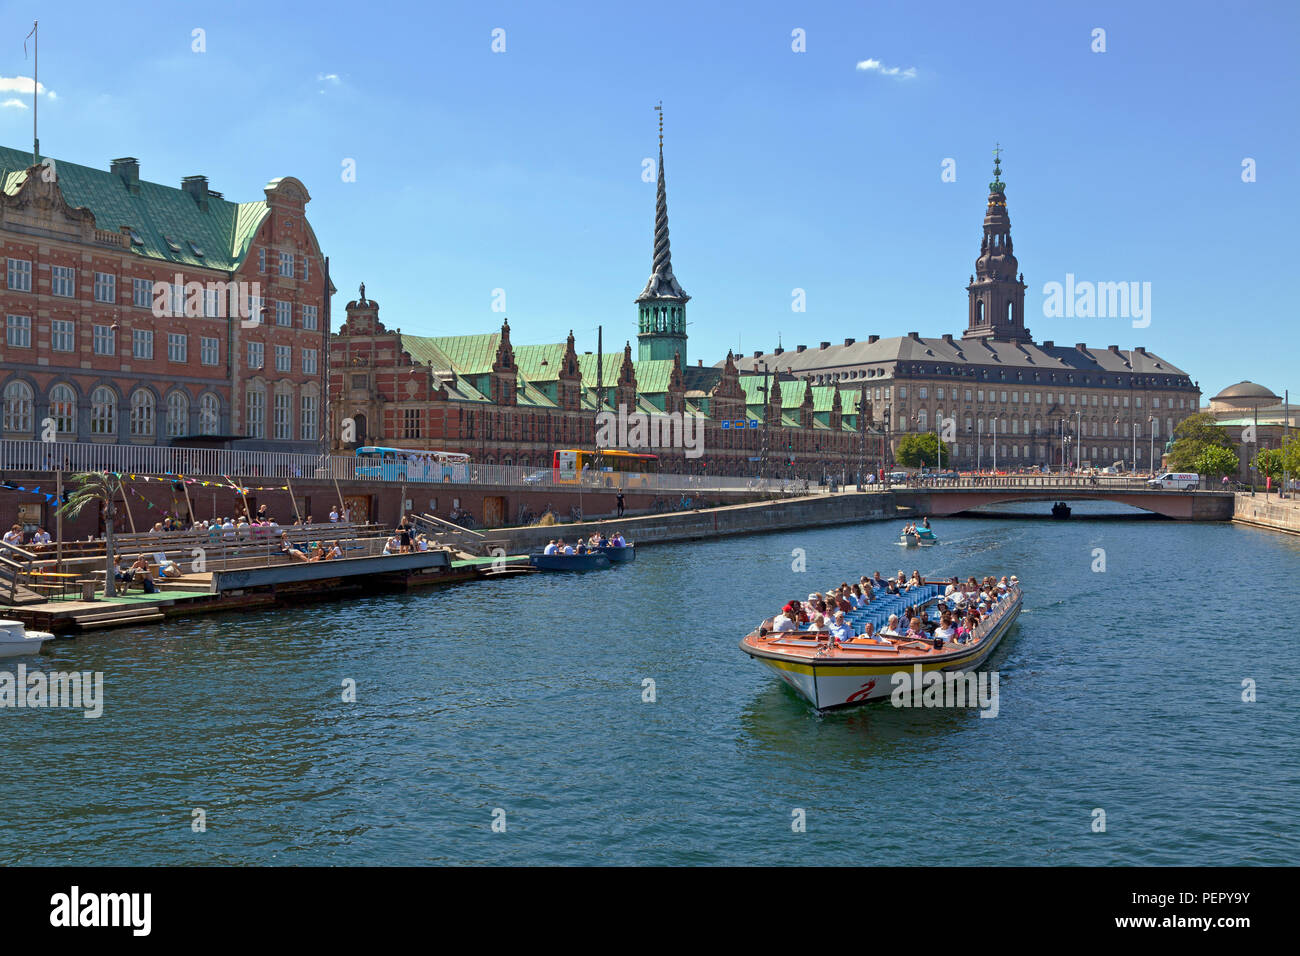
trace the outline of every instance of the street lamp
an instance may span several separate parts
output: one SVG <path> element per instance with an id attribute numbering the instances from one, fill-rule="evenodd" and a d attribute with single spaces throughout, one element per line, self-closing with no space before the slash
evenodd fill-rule
<path id="1" fill-rule="evenodd" d="M 1149 465 L 1152 477 L 1155 477 L 1154 458 L 1154 416 L 1148 416 L 1149 431 L 1150 449 Z"/>
<path id="2" fill-rule="evenodd" d="M 1076 472 L 1081 472 L 1082 435 L 1081 432 L 1081 410 L 1076 410 Z"/>
<path id="3" fill-rule="evenodd" d="M 991 418 L 991 430 L 993 461 L 993 471 L 996 476 L 997 470 L 997 453 L 996 430 L 997 418 Z"/>

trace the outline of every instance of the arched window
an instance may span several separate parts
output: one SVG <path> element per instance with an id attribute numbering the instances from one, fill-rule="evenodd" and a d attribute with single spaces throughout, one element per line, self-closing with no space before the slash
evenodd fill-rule
<path id="1" fill-rule="evenodd" d="M 220 402 L 217 396 L 210 392 L 202 394 L 200 399 L 199 422 L 199 433 L 203 435 L 215 435 L 219 433 L 220 419 Z"/>
<path id="2" fill-rule="evenodd" d="M 1006 322 L 1009 324 L 1013 323 L 1014 319 L 1014 304 L 1008 301 L 1006 309 Z"/>
<path id="3" fill-rule="evenodd" d="M 154 433 L 154 423 L 156 406 L 154 396 L 149 390 L 141 388 L 134 391 L 131 396 L 129 427 L 131 437 L 152 437 Z"/>
<path id="4" fill-rule="evenodd" d="M 91 435 L 112 435 L 116 433 L 116 395 L 109 387 L 101 386 L 93 390 L 91 397 Z"/>
<path id="5" fill-rule="evenodd" d="M 977 300 L 976 307 L 976 325 L 982 325 L 984 321 L 984 304 L 983 300 Z"/>
<path id="6" fill-rule="evenodd" d="M 189 397 L 185 392 L 177 390 L 172 392 L 168 395 L 166 413 L 167 417 L 166 432 L 168 437 L 180 437 L 188 433 Z"/>
<path id="7" fill-rule="evenodd" d="M 57 432 L 63 434 L 73 434 L 76 430 L 76 420 L 77 414 L 76 397 L 71 387 L 65 384 L 60 384 L 53 387 L 50 392 L 49 415 L 55 421 Z"/>
<path id="8" fill-rule="evenodd" d="M 24 382 L 16 380 L 6 385 L 3 395 L 3 430 L 7 432 L 22 432 L 30 435 L 32 431 L 32 418 L 33 396 L 31 388 Z"/>

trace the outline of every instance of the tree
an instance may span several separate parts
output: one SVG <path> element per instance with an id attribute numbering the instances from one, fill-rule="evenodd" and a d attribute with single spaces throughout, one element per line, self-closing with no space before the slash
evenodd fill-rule
<path id="1" fill-rule="evenodd" d="M 87 505 L 97 501 L 101 505 L 105 519 L 105 540 L 106 562 L 104 596 L 108 598 L 115 596 L 114 555 L 114 537 L 115 499 L 123 491 L 119 477 L 110 472 L 83 472 L 72 475 L 69 482 L 75 487 L 59 510 L 67 517 L 76 518 Z"/>
<path id="2" fill-rule="evenodd" d="M 1259 452 L 1256 456 L 1253 463 L 1256 469 L 1262 474 L 1276 482 L 1281 480 L 1285 466 L 1285 455 L 1282 449 L 1266 449 Z"/>
<path id="3" fill-rule="evenodd" d="M 1197 461 L 1204 450 L 1213 446 L 1233 452 L 1234 446 L 1225 429 L 1216 423 L 1214 416 L 1208 413 L 1198 413 L 1185 419 L 1175 428 L 1173 436 L 1174 441 L 1168 457 L 1169 469 L 1175 471 L 1201 470 L 1197 467 Z"/>
<path id="4" fill-rule="evenodd" d="M 1194 469 L 1197 473 L 1210 478 L 1219 478 L 1228 474 L 1236 474 L 1241 461 L 1235 451 L 1215 445 L 1210 445 L 1203 448 L 1200 454 L 1193 463 Z"/>
<path id="5" fill-rule="evenodd" d="M 898 463 L 907 467 L 937 467 L 939 462 L 939 448 L 940 444 L 937 433 L 932 432 L 904 435 L 899 442 L 896 457 Z M 943 447 L 943 461 L 951 461 L 951 448 L 944 442 Z"/>

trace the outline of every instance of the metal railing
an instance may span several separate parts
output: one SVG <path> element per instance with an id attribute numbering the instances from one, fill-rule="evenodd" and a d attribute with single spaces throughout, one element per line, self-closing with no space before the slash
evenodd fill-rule
<path id="1" fill-rule="evenodd" d="M 561 480 L 551 467 L 472 463 L 460 466 L 412 466 L 353 455 L 330 455 L 82 442 L 47 442 L 8 439 L 0 441 L 0 471 L 102 471 L 153 476 L 176 475 L 198 478 L 237 477 L 248 485 L 258 478 L 387 482 L 429 486 L 562 490 L 590 492 L 688 492 L 715 491 L 790 494 L 801 493 L 807 483 L 790 479 L 724 476 L 705 474 L 649 474 L 585 471 L 576 479 Z"/>

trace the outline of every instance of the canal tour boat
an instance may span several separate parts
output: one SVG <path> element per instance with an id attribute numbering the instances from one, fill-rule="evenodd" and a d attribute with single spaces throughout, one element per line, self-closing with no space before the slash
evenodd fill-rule
<path id="1" fill-rule="evenodd" d="M 937 648 L 933 639 L 907 641 L 895 637 L 889 645 L 860 637 L 838 644 L 826 632 L 800 631 L 773 632 L 773 619 L 766 620 L 739 643 L 742 651 L 770 668 L 818 711 L 842 708 L 889 698 L 894 689 L 893 675 L 899 672 L 914 673 L 970 671 L 985 663 L 1018 617 L 1023 599 L 1019 586 L 1013 586 L 991 607 L 978 626 L 974 640 L 965 644 L 943 643 Z M 868 608 L 848 614 L 858 635 L 869 620 L 878 631 L 890 617 L 915 604 L 929 612 L 942 599 L 944 585 L 928 583 L 900 595 L 887 595 L 871 602 Z"/>
<path id="2" fill-rule="evenodd" d="M 26 630 L 21 621 L 0 619 L 0 658 L 3 658 L 40 653 L 44 642 L 53 640 L 54 634 L 47 632 Z"/>

